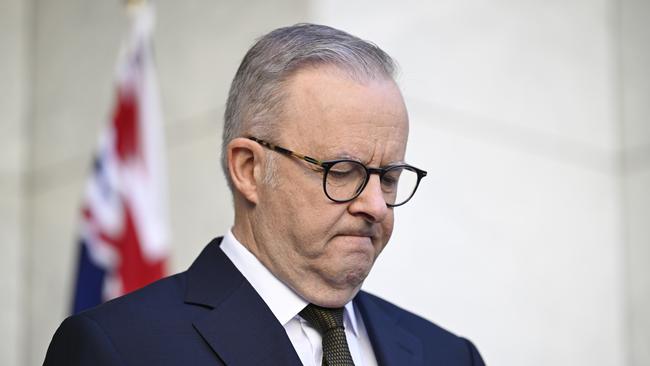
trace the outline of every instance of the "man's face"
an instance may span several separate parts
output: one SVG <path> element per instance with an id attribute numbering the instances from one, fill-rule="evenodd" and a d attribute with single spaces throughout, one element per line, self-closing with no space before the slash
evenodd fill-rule
<path id="1" fill-rule="evenodd" d="M 336 203 L 329 200 L 324 193 L 322 184 L 323 176 L 313 164 L 279 154 L 275 164 L 277 183 L 260 187 L 259 201 L 252 216 L 252 229 L 258 248 L 258 257 L 273 273 L 309 301 L 324 306 L 342 306 L 354 296 L 369 272 L 375 260 L 390 238 L 394 222 L 393 209 L 387 207 L 382 195 L 378 175 L 372 175 L 368 184 L 359 197 L 348 203 Z M 354 159 L 372 167 L 384 166 L 404 161 L 408 130 L 408 118 L 401 94 L 392 80 L 377 80 L 358 83 L 334 67 L 320 67 L 301 70 L 289 80 L 283 113 L 278 122 L 280 129 L 276 144 L 320 160 L 330 160 L 343 158 Z M 265 154 L 277 154 L 266 149 Z"/>

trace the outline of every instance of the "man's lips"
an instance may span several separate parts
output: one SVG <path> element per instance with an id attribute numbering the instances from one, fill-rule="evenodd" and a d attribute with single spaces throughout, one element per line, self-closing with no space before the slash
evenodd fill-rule
<path id="1" fill-rule="evenodd" d="M 377 235 L 376 230 L 368 229 L 365 229 L 361 230 L 345 230 L 341 231 L 338 235 L 348 236 L 369 237 L 374 237 Z"/>
<path id="2" fill-rule="evenodd" d="M 341 233 L 340 236 L 345 236 L 362 237 L 373 237 L 373 234 L 371 233 Z"/>
<path id="3" fill-rule="evenodd" d="M 377 236 L 375 232 L 371 230 L 357 230 L 353 231 L 344 231 L 338 234 L 337 236 L 343 237 L 347 237 L 359 239 L 365 239 L 363 238 L 370 240 L 370 242 L 374 241 L 374 240 Z"/>
<path id="4" fill-rule="evenodd" d="M 365 222 L 360 220 L 356 220 L 353 222 L 349 222 L 346 226 L 346 224 L 341 225 L 335 230 L 342 235 L 357 236 L 376 236 L 379 232 L 381 228 L 380 224 Z"/>

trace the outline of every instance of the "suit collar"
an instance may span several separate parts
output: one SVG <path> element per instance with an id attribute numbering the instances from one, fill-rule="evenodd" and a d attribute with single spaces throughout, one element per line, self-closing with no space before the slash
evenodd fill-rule
<path id="1" fill-rule="evenodd" d="M 246 280 L 236 269 L 219 248 L 222 238 L 220 237 L 212 240 L 203 250 L 187 271 L 188 280 L 185 297 L 185 303 L 200 305 L 214 308 L 240 286 Z"/>
<path id="2" fill-rule="evenodd" d="M 362 291 L 355 298 L 355 303 L 359 308 L 375 354 L 378 364 L 383 366 L 404 365 L 422 365 L 423 361 L 423 353 L 421 341 L 414 335 L 398 325 L 398 320 L 391 316 L 375 301 L 366 293 Z"/>
<path id="3" fill-rule="evenodd" d="M 185 302 L 211 309 L 206 315 L 194 321 L 193 326 L 226 365 L 253 365 L 266 364 L 301 365 L 300 361 L 284 329 L 264 302 L 250 284 L 236 268 L 219 247 L 222 238 L 217 238 L 207 246 L 188 270 L 188 281 Z"/>

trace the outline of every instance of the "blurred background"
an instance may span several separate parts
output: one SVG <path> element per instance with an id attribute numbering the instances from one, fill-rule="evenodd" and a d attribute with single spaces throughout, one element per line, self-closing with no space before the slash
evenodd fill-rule
<path id="1" fill-rule="evenodd" d="M 399 80 L 410 113 L 411 131 L 407 161 L 430 172 L 413 201 L 396 210 L 396 233 L 365 284 L 365 288 L 474 341 L 489 365 L 650 365 L 650 0 L 458 0 L 418 1 L 266 0 L 262 1 L 188 0 L 157 2 L 157 27 L 154 40 L 166 134 L 172 240 L 170 273 L 186 269 L 209 239 L 224 233 L 232 223 L 231 199 L 219 166 L 221 123 L 229 84 L 244 53 L 255 38 L 279 26 L 308 21 L 332 25 L 378 44 L 398 61 L 402 69 Z M 0 365 L 39 365 L 55 330 L 70 310 L 78 247 L 77 242 L 81 200 L 99 133 L 109 118 L 114 100 L 114 69 L 120 43 L 129 28 L 122 1 L 41 0 L 0 0 L 0 294 Z"/>

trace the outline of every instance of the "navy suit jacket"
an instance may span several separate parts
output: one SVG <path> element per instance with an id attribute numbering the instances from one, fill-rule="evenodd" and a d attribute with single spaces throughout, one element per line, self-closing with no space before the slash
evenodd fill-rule
<path id="1" fill-rule="evenodd" d="M 66 319 L 57 330 L 47 351 L 44 365 L 94 365 L 301 365 L 300 360 L 282 326 L 256 291 L 219 248 L 221 239 L 217 238 L 208 245 L 187 271 L 158 281 L 142 289 Z M 361 291 L 353 300 L 361 313 L 379 365 L 432 365 L 455 366 L 484 365 L 479 353 L 470 341 L 452 334 L 428 321 L 395 306 L 377 297 Z"/>

